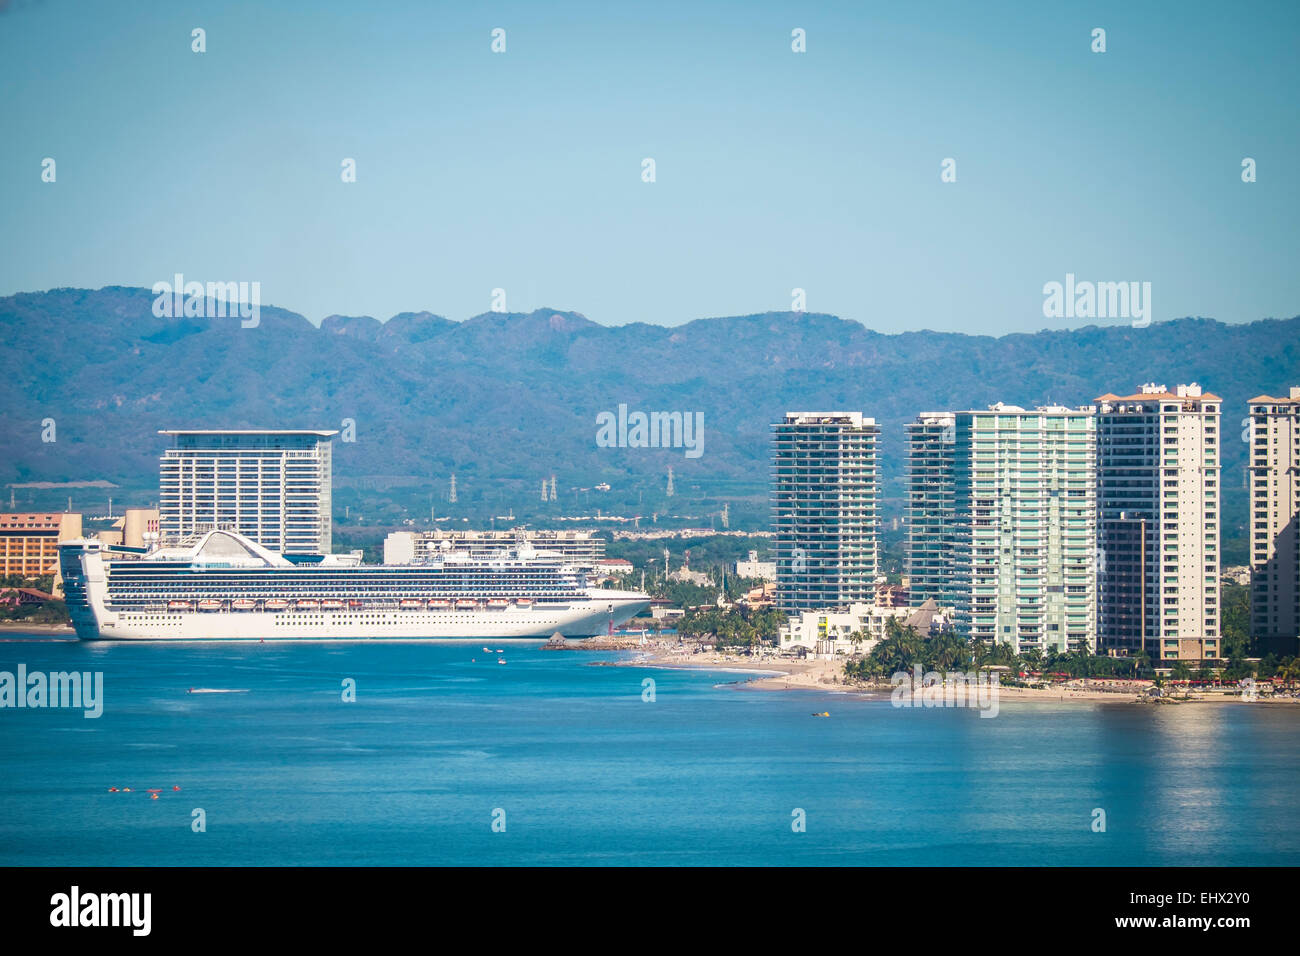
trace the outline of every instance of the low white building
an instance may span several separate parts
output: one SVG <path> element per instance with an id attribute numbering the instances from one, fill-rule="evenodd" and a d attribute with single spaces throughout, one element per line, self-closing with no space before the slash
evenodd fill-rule
<path id="1" fill-rule="evenodd" d="M 604 558 L 591 569 L 594 575 L 598 577 L 607 577 L 632 573 L 634 569 L 632 563 L 626 559 L 610 558 Z"/>
<path id="2" fill-rule="evenodd" d="M 758 560 L 758 552 L 751 549 L 748 553 L 748 560 L 735 562 L 735 572 L 738 577 L 774 582 L 776 578 L 776 562 L 764 562 Z"/>
<path id="3" fill-rule="evenodd" d="M 931 598 L 918 608 L 884 607 L 862 603 L 851 604 L 847 610 L 807 611 L 790 617 L 778 634 L 779 648 L 782 652 L 797 651 L 800 647 L 813 656 L 828 657 L 858 653 L 867 654 L 881 641 L 885 639 L 887 622 L 892 619 L 904 626 L 912 626 L 924 637 L 951 627 L 951 611 L 942 611 Z M 857 643 L 852 639 L 855 634 L 861 635 Z"/>

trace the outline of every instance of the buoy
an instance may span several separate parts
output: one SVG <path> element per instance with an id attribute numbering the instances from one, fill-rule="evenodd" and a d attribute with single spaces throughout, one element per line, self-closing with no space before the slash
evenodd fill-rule
<path id="1" fill-rule="evenodd" d="M 119 792 L 119 788 L 115 787 L 110 787 L 108 792 Z"/>
<path id="2" fill-rule="evenodd" d="M 123 788 L 123 791 L 121 792 L 131 792 L 131 788 Z"/>
<path id="3" fill-rule="evenodd" d="M 175 791 L 179 791 L 182 789 L 178 786 L 173 786 L 172 790 Z"/>

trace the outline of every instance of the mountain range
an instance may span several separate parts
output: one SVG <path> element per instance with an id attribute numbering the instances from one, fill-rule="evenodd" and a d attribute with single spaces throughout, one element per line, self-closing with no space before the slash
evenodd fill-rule
<path id="1" fill-rule="evenodd" d="M 0 482 L 108 480 L 127 489 L 155 486 L 163 427 L 341 428 L 351 419 L 356 441 L 335 443 L 334 468 L 338 489 L 403 490 L 410 501 L 446 510 L 448 477 L 455 472 L 462 507 L 572 511 L 576 496 L 592 508 L 661 510 L 693 500 L 706 509 L 733 498 L 741 512 L 763 521 L 770 425 L 787 410 L 858 409 L 880 421 L 887 495 L 901 493 L 904 423 L 921 411 L 1015 404 L 1087 404 L 1104 392 L 1131 393 L 1143 382 L 1198 383 L 1224 398 L 1224 486 L 1240 488 L 1246 445 L 1235 439 L 1249 397 L 1300 383 L 1300 317 L 1229 325 L 1205 318 L 1182 318 L 1139 328 L 1123 325 L 992 336 L 922 331 L 885 335 L 854 321 L 817 313 L 776 313 L 699 319 L 680 326 L 603 326 L 575 312 L 487 313 L 459 322 L 427 312 L 402 313 L 382 322 L 370 317 L 330 316 L 317 325 L 295 313 L 264 305 L 257 327 L 244 328 L 238 318 L 158 318 L 149 289 L 110 286 L 99 290 L 61 289 L 0 297 L 0 408 Z M 597 415 L 628 410 L 703 413 L 704 447 L 698 458 L 676 449 L 598 447 Z M 559 501 L 541 505 L 540 482 L 555 475 Z M 663 497 L 670 465 L 679 498 Z"/>

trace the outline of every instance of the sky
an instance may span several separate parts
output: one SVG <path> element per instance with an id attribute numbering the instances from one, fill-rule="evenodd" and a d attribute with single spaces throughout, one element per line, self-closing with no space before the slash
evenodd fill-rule
<path id="1" fill-rule="evenodd" d="M 0 295 L 59 287 L 150 286 L 182 273 L 188 281 L 259 281 L 262 301 L 320 320 L 328 314 L 387 316 L 424 309 L 457 320 L 498 308 L 574 310 L 599 323 L 677 325 L 700 317 L 789 310 L 797 303 L 887 332 L 926 329 L 992 334 L 1129 321 L 1123 317 L 1045 317 L 1045 284 L 1065 280 L 1150 283 L 1151 321 L 1194 315 L 1235 322 L 1300 314 L 1297 159 L 1300 154 L 1300 3 L 821 3 L 719 2 L 589 3 L 97 2 L 0 0 Z M 1242 182 L 1243 159 L 1255 160 L 1256 182 Z M 505 30 L 505 52 L 492 52 L 493 29 Z M 192 51 L 194 28 L 205 30 L 205 53 Z M 1106 52 L 1093 52 L 1095 28 L 1105 29 Z M 944 160 L 955 160 L 956 181 L 942 182 Z M 806 52 L 793 51 L 793 30 L 804 30 Z M 343 161 L 351 159 L 357 181 L 343 182 Z M 46 158 L 54 160 L 55 182 L 42 181 Z M 654 182 L 643 181 L 644 159 L 654 159 Z"/>

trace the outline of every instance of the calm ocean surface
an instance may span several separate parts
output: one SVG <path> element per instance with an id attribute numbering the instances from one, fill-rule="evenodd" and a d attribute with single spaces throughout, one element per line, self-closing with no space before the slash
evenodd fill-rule
<path id="1" fill-rule="evenodd" d="M 1222 865 L 1300 864 L 1300 706 L 1004 704 L 994 720 L 968 710 L 903 710 L 882 701 L 829 693 L 736 691 L 734 673 L 588 666 L 616 656 L 505 645 L 505 667 L 478 644 L 356 644 L 94 645 L 0 640 L 0 671 L 103 671 L 105 704 L 99 720 L 71 710 L 0 709 L 0 864 L 123 865 L 441 864 Z M 1093 808 L 1106 810 L 1107 833 L 1092 833 Z M 791 832 L 792 809 L 806 811 L 806 833 Z M 341 702 L 343 679 L 356 680 L 357 702 Z M 192 809 L 205 810 L 207 832 L 191 832 Z M 653 676 L 657 700 L 643 703 L 641 681 Z M 505 810 L 505 833 L 491 829 L 495 808 Z M 246 692 L 189 694 L 189 687 Z"/>

